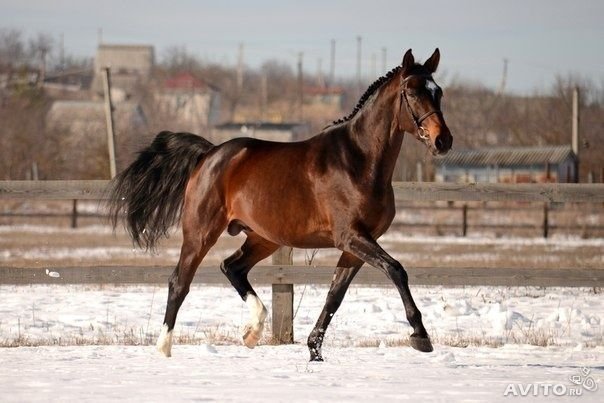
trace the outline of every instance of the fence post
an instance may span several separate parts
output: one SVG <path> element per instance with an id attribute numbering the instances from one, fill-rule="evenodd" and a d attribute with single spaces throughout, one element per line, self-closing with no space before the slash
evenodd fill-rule
<path id="1" fill-rule="evenodd" d="M 543 212 L 543 236 L 544 238 L 548 238 L 549 228 L 549 207 L 547 202 L 544 203 Z"/>
<path id="2" fill-rule="evenodd" d="M 462 236 L 465 237 L 467 236 L 467 216 L 468 208 L 467 204 L 464 204 L 462 208 Z"/>
<path id="3" fill-rule="evenodd" d="M 293 284 L 272 284 L 272 329 L 273 341 L 278 344 L 293 344 L 294 337 L 293 324 L 293 296 L 294 298 Z M 293 250 L 289 247 L 281 247 L 273 254 L 272 259 L 273 265 L 285 266 L 289 266 L 293 265 Z"/>
<path id="4" fill-rule="evenodd" d="M 78 213 L 77 208 L 77 200 L 73 198 L 72 205 L 71 224 L 71 228 L 77 228 L 77 217 Z"/>
<path id="5" fill-rule="evenodd" d="M 111 98 L 111 90 L 110 67 L 104 67 L 103 71 L 104 101 L 106 121 L 107 139 L 109 157 L 110 173 L 111 180 L 115 177 L 117 172 L 116 163 L 115 140 L 114 123 L 113 106 Z"/>

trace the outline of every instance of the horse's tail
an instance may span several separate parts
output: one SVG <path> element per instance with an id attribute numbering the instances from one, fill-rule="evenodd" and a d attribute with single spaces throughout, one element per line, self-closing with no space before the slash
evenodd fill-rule
<path id="1" fill-rule="evenodd" d="M 161 236 L 168 236 L 169 228 L 179 221 L 187 183 L 192 172 L 201 160 L 213 146 L 208 140 L 193 134 L 164 131 L 157 135 L 151 144 L 140 152 L 137 159 L 113 180 L 109 203 L 111 220 L 114 228 L 121 219 L 133 240 L 138 246 L 153 249 Z"/>

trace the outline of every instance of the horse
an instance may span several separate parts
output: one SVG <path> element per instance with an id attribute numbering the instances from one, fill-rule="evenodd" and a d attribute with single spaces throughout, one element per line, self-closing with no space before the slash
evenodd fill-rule
<path id="1" fill-rule="evenodd" d="M 334 122 L 309 139 L 297 142 L 273 142 L 250 138 L 236 138 L 217 145 L 195 134 L 164 131 L 158 134 L 149 146 L 141 151 L 135 161 L 113 180 L 110 198 L 110 215 L 114 229 L 122 219 L 134 243 L 143 248 L 153 249 L 160 238 L 169 236 L 170 227 L 181 221 L 183 237 L 179 260 L 169 280 L 169 290 L 164 320 L 156 348 L 167 357 L 171 356 L 172 334 L 179 309 L 189 291 L 191 282 L 200 263 L 225 229 L 232 237 L 242 232 L 247 236 L 240 248 L 221 263 L 221 270 L 248 307 L 251 317 L 244 329 L 243 344 L 253 349 L 261 338 L 267 311 L 248 280 L 247 275 L 256 263 L 270 256 L 281 246 L 300 248 L 337 248 L 342 252 L 322 311 L 307 341 L 311 361 L 323 361 L 322 348 L 325 333 L 351 282 L 364 262 L 384 272 L 394 284 L 401 296 L 408 321 L 413 330 L 409 345 L 420 352 L 431 352 L 433 347 L 409 288 L 407 274 L 402 265 L 381 248 L 376 241 L 389 227 L 395 215 L 394 193 L 391 181 L 405 132 L 413 135 L 434 155 L 444 154 L 451 148 L 453 139 L 440 108 L 443 93 L 432 77 L 441 59 L 438 47 L 424 64 L 416 63 L 410 48 L 404 55 L 402 63 L 370 85 L 350 114 Z"/>

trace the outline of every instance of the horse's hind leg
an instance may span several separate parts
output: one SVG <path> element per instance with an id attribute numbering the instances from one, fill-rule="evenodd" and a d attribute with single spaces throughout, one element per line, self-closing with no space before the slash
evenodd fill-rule
<path id="1" fill-rule="evenodd" d="M 327 297 L 326 302 L 314 328 L 308 338 L 308 346 L 310 353 L 310 361 L 323 361 L 321 350 L 325 332 L 334 315 L 339 307 L 350 284 L 353 279 L 362 265 L 363 261 L 345 252 L 344 251 L 339 260 L 337 266 Z"/>
<path id="2" fill-rule="evenodd" d="M 192 214 L 183 213 L 183 241 L 179 261 L 169 281 L 169 291 L 163 327 L 157 342 L 157 349 L 167 357 L 171 357 L 172 335 L 178 311 L 188 293 L 197 268 L 209 250 L 215 243 L 226 226 L 226 219 L 219 209 L 212 214 L 207 211 L 207 214 L 197 211 Z M 199 217 L 211 217 L 211 219 L 202 221 Z"/>
<path id="3" fill-rule="evenodd" d="M 245 327 L 243 338 L 244 344 L 249 348 L 254 348 L 261 337 L 264 325 L 264 321 L 267 315 L 267 310 L 253 289 L 247 278 L 247 274 L 256 263 L 269 256 L 277 250 L 279 246 L 252 233 L 250 233 L 242 246 L 232 255 L 223 261 L 221 265 L 221 269 L 241 297 L 246 303 L 250 311 L 250 321 Z"/>

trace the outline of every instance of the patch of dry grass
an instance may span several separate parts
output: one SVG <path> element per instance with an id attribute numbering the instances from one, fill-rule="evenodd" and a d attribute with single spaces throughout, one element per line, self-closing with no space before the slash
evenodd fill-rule
<path id="1" fill-rule="evenodd" d="M 141 329 L 130 328 L 108 334 L 101 330 L 97 331 L 94 336 L 87 336 L 79 334 L 33 338 L 25 335 L 0 340 L 0 347 L 72 346 L 95 345 L 127 345 L 146 346 L 155 344 L 158 334 L 154 333 L 146 333 Z M 562 345 L 557 341 L 557 335 L 553 330 L 539 329 L 529 326 L 528 327 L 508 330 L 504 337 L 492 337 L 476 334 L 463 334 L 459 333 L 442 335 L 434 334 L 430 337 L 434 344 L 462 348 L 471 347 L 489 347 L 496 348 L 508 344 L 524 344 L 543 347 Z M 184 345 L 199 345 L 203 344 L 222 345 L 242 345 L 241 335 L 216 327 L 191 332 L 174 334 L 174 343 Z M 391 338 L 367 338 L 342 342 L 335 342 L 341 347 L 360 347 L 375 348 L 382 345 L 388 347 L 409 347 L 409 337 L 393 337 Z M 277 341 L 272 335 L 268 322 L 264 334 L 258 345 L 279 345 Z M 586 348 L 601 346 L 604 340 L 593 340 L 585 344 Z"/>

